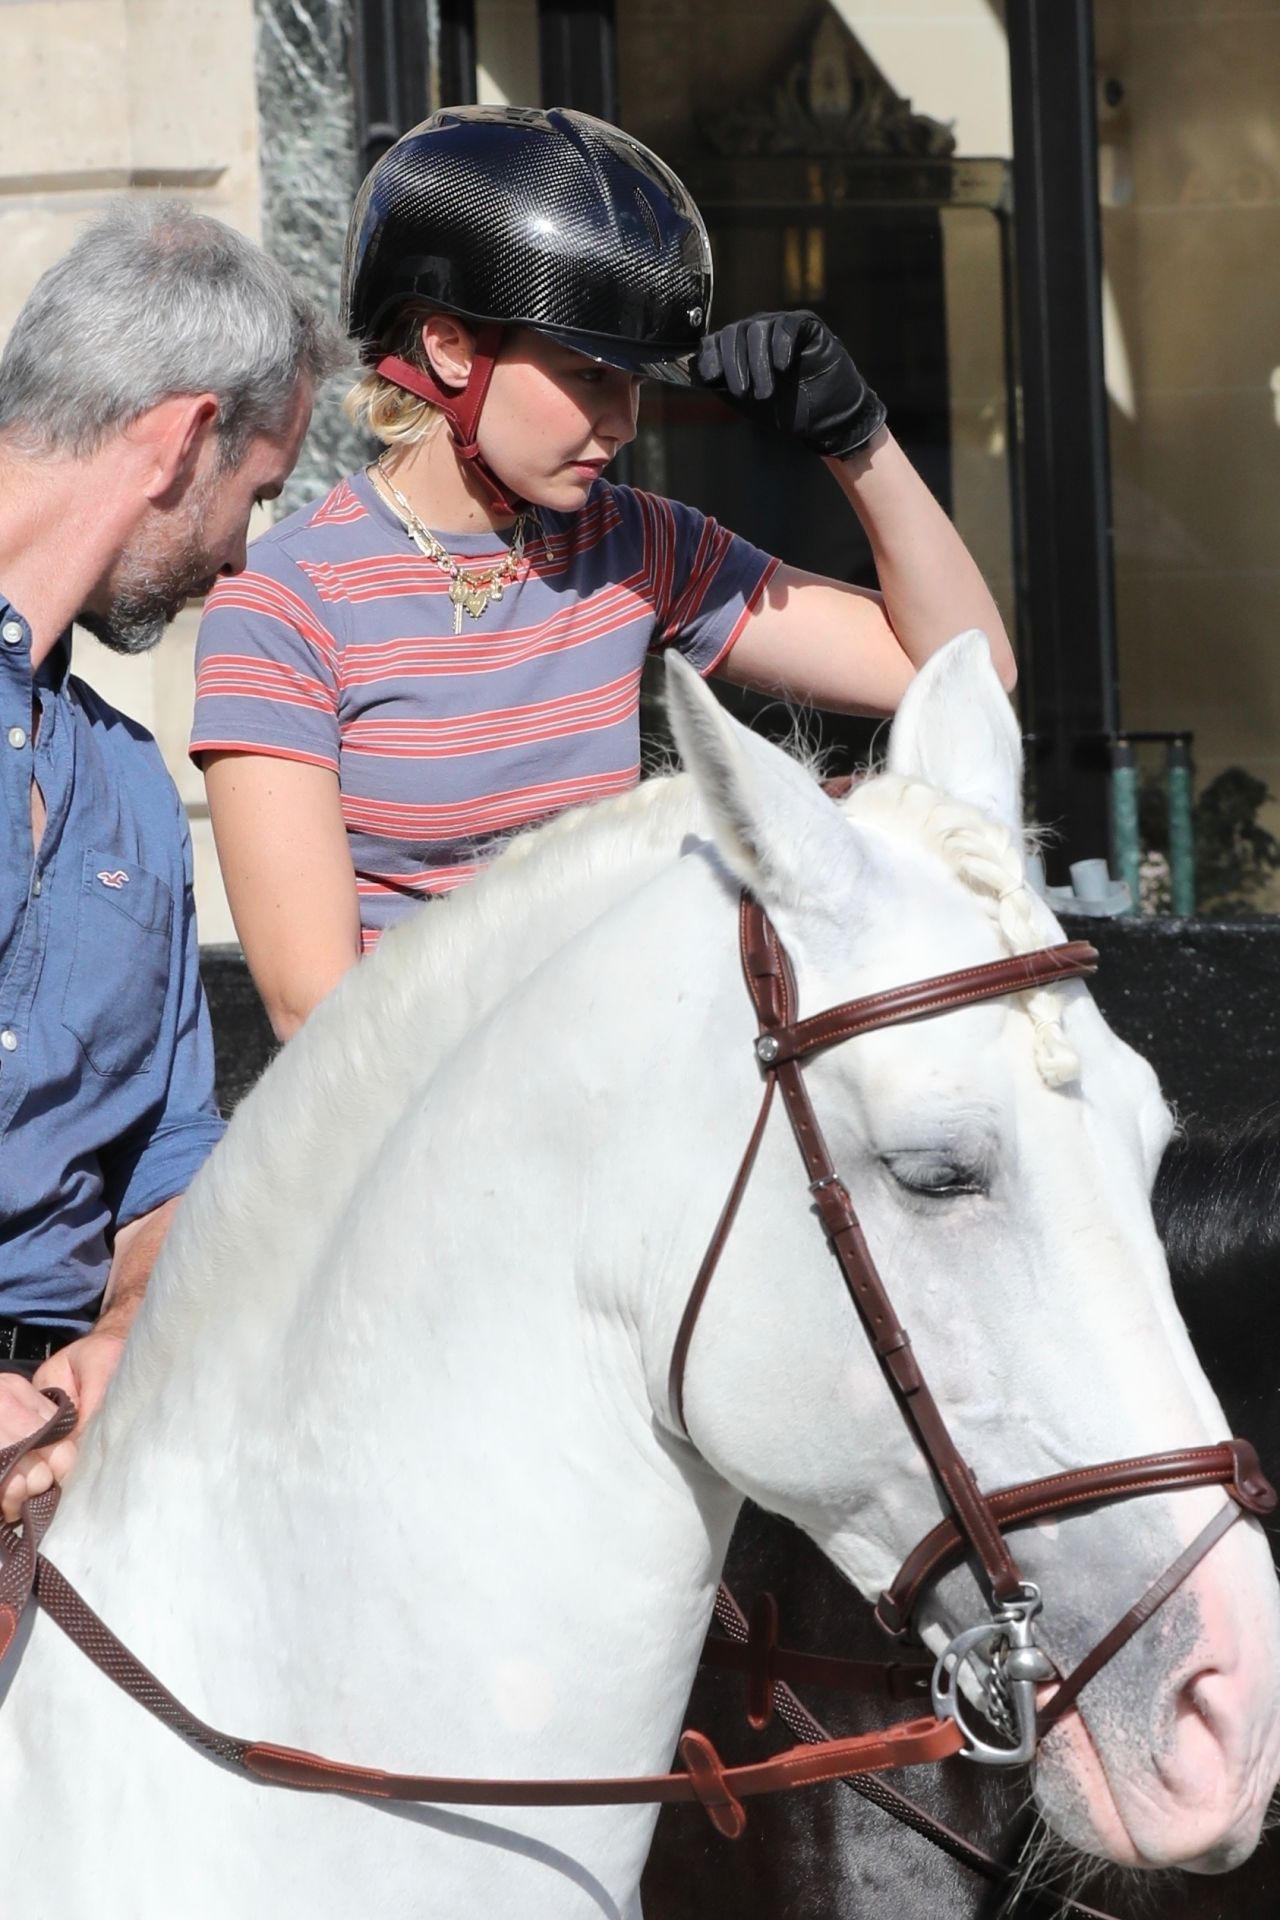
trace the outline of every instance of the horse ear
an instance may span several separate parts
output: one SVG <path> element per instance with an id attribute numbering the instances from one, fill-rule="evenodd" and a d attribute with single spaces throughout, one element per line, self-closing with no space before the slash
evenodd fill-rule
<path id="1" fill-rule="evenodd" d="M 1022 825 L 1022 740 L 1011 704 L 994 669 L 986 636 L 976 628 L 955 636 L 925 663 L 907 689 L 891 728 L 887 765 L 889 772 L 921 781 L 948 795 L 964 800 L 1018 833 Z"/>
<path id="2" fill-rule="evenodd" d="M 694 780 L 708 814 L 717 850 L 735 878 L 769 908 L 818 904 L 838 879 L 842 892 L 856 870 L 857 835 L 803 767 L 777 747 L 742 726 L 727 713 L 695 670 L 672 650 L 665 655 L 668 714 L 682 762 Z"/>

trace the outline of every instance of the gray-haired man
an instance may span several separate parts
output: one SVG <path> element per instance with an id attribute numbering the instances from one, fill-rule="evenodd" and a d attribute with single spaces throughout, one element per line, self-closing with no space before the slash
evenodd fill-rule
<path id="1" fill-rule="evenodd" d="M 197 972 L 189 839 L 176 793 L 150 737 L 68 673 L 72 621 L 128 654 L 152 648 L 185 600 L 243 566 L 251 508 L 281 491 L 307 431 L 314 385 L 337 363 L 334 336 L 277 265 L 233 231 L 174 202 L 120 202 L 44 275 L 21 311 L 0 360 L 0 1295 L 0 1446 L 35 1429 L 49 1413 L 37 1385 L 64 1386 L 86 1420 L 105 1392 L 175 1205 L 218 1137 L 209 1030 Z M 71 1465 L 73 1441 L 27 1461 L 4 1497 L 5 1517 Z"/>

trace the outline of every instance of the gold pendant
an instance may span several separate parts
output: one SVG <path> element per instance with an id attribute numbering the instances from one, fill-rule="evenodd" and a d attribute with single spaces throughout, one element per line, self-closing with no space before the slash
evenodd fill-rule
<path id="1" fill-rule="evenodd" d="M 490 596 L 489 590 L 483 586 L 478 587 L 462 575 L 458 575 L 452 580 L 449 590 L 449 597 L 454 607 L 454 634 L 461 634 L 463 613 L 474 619 L 479 619 L 488 603 Z"/>

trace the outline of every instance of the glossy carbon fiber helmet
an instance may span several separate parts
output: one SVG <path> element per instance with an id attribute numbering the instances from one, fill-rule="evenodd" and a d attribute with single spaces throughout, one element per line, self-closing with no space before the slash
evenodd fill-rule
<path id="1" fill-rule="evenodd" d="M 422 300 L 475 322 L 530 326 L 608 365 L 680 382 L 708 322 L 713 277 L 708 237 L 697 207 L 676 175 L 643 145 L 609 124 L 579 112 L 505 107 L 465 107 L 440 110 L 399 140 L 374 166 L 358 194 L 348 233 L 342 300 L 345 325 L 373 362 L 395 312 L 408 299 Z"/>

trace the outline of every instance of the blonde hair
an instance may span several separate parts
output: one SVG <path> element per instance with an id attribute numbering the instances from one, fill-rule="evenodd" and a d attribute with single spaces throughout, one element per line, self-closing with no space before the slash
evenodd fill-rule
<path id="1" fill-rule="evenodd" d="M 387 379 L 372 368 L 367 368 L 346 395 L 343 409 L 353 424 L 390 446 L 406 446 L 422 442 L 439 429 L 444 417 L 439 408 Z M 424 372 L 429 372 L 422 340 L 422 325 L 434 309 L 419 301 L 404 306 L 382 343 L 381 352 L 396 355 Z"/>

